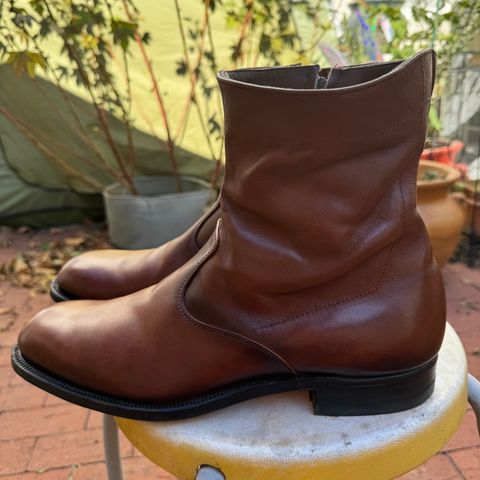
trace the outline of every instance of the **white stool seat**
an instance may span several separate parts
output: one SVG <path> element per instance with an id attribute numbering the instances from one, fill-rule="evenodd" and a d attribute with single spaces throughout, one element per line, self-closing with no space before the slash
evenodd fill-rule
<path id="1" fill-rule="evenodd" d="M 427 460 L 443 446 L 457 429 L 463 417 L 467 403 L 467 364 L 462 344 L 449 324 L 438 360 L 436 386 L 432 397 L 422 405 L 411 410 L 387 415 L 352 417 L 314 416 L 307 392 L 274 395 L 249 401 L 203 416 L 187 420 L 168 422 L 143 422 L 118 418 L 116 422 L 136 448 L 155 463 L 182 480 L 194 480 L 199 466 L 207 464 L 220 469 L 228 480 L 379 480 L 395 478 Z"/>

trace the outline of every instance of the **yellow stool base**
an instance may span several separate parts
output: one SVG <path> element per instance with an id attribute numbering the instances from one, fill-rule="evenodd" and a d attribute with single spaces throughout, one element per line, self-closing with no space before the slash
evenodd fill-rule
<path id="1" fill-rule="evenodd" d="M 207 464 L 220 469 L 228 480 L 381 480 L 395 478 L 423 463 L 445 445 L 461 423 L 467 404 L 467 364 L 462 344 L 449 324 L 438 360 L 436 386 L 433 396 L 422 405 L 408 411 L 385 415 L 354 417 L 336 417 L 314 416 L 307 392 L 274 395 L 249 401 L 194 419 L 169 422 L 145 422 L 116 418 L 118 425 L 135 447 L 153 462 L 182 480 L 194 480 L 199 466 Z"/>

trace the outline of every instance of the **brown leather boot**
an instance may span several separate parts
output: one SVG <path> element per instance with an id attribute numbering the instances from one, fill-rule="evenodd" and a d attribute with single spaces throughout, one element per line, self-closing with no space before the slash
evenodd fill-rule
<path id="1" fill-rule="evenodd" d="M 64 265 L 52 283 L 50 293 L 53 300 L 57 302 L 79 299 L 91 299 L 104 300 L 123 296 L 140 290 L 157 283 L 184 264 L 198 252 L 212 234 L 219 217 L 219 202 L 217 201 L 202 218 L 183 234 L 167 243 L 156 248 L 133 251 L 116 249 L 101 250 L 88 252 L 73 258 Z"/>
<path id="2" fill-rule="evenodd" d="M 416 171 L 425 136 L 435 59 L 432 51 L 425 51 L 406 61 L 361 66 L 325 72 L 323 81 L 318 79 L 316 65 L 295 70 L 295 81 L 256 68 L 219 74 L 225 110 L 227 168 L 221 198 L 220 217 L 213 236 L 191 260 L 156 285 L 114 300 L 67 302 L 42 311 L 24 329 L 12 354 L 14 370 L 31 382 L 67 400 L 110 414 L 141 419 L 174 419 L 197 415 L 262 395 L 293 390 L 309 390 L 316 414 L 349 415 L 385 413 L 410 408 L 423 402 L 433 392 L 436 356 L 442 341 L 445 324 L 444 289 L 424 225 L 416 207 Z"/>

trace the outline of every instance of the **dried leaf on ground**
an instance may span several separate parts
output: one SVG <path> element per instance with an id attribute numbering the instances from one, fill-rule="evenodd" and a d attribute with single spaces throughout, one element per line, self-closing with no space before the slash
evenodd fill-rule
<path id="1" fill-rule="evenodd" d="M 83 232 L 74 236 L 42 243 L 30 242 L 28 250 L 17 253 L 16 257 L 9 261 L 0 264 L 0 276 L 8 280 L 13 285 L 27 288 L 31 290 L 32 294 L 48 292 L 52 281 L 62 266 L 70 259 L 86 251 L 96 249 L 109 248 L 104 232 L 95 231 L 95 232 Z"/>

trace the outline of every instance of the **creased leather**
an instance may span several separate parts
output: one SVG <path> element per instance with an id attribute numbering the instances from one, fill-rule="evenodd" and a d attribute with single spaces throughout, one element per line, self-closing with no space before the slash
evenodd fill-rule
<path id="1" fill-rule="evenodd" d="M 228 162 L 222 194 L 222 227 L 218 251 L 197 274 L 186 294 L 187 305 L 193 315 L 255 339 L 279 353 L 298 371 L 325 371 L 337 373 L 380 373 L 413 367 L 431 359 L 440 347 L 445 325 L 445 302 L 441 276 L 432 256 L 429 239 L 416 207 L 416 172 L 426 133 L 426 122 L 432 82 L 434 53 L 426 51 L 405 62 L 395 62 L 374 70 L 385 74 L 372 79 L 371 67 L 351 67 L 357 85 L 339 89 L 303 90 L 270 89 L 241 82 L 241 77 L 225 72 L 220 75 L 226 121 L 226 151 Z"/>

